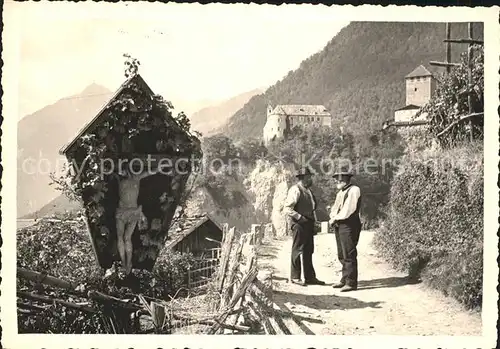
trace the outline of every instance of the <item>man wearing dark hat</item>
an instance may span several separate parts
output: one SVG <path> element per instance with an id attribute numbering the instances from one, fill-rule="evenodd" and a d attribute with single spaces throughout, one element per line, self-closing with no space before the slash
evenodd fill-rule
<path id="1" fill-rule="evenodd" d="M 312 255 L 314 251 L 314 239 L 316 219 L 316 200 L 310 189 L 312 182 L 312 174 L 309 168 L 302 168 L 296 174 L 298 182 L 290 188 L 284 206 L 284 211 L 289 219 L 289 227 L 293 239 L 291 257 L 291 269 L 290 278 L 291 282 L 302 285 L 324 285 L 325 283 L 317 279 L 312 261 Z M 300 281 L 303 276 L 304 282 Z"/>
<path id="2" fill-rule="evenodd" d="M 342 274 L 341 281 L 332 286 L 335 288 L 340 288 L 342 292 L 352 291 L 357 289 L 358 274 L 357 257 L 357 246 L 361 230 L 360 209 L 361 197 L 360 188 L 350 183 L 353 172 L 347 171 L 341 171 L 334 174 L 334 177 L 337 182 L 337 189 L 339 189 L 333 206 L 330 213 L 330 224 L 334 227 L 339 261 L 342 265 Z"/>

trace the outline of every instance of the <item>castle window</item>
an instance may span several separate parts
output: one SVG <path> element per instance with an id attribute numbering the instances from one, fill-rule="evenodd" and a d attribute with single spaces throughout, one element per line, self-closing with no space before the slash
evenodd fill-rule
<path id="1" fill-rule="evenodd" d="M 417 88 L 415 86 L 414 91 L 417 91 Z"/>

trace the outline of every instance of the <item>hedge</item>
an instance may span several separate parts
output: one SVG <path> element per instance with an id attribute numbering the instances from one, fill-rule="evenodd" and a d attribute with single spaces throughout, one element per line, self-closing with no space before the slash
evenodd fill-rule
<path id="1" fill-rule="evenodd" d="M 421 159 L 410 160 L 398 174 L 392 185 L 386 219 L 376 236 L 374 242 L 377 249 L 395 268 L 408 272 L 411 277 L 418 277 L 434 288 L 457 299 L 468 308 L 481 307 L 483 263 L 482 253 L 483 243 L 483 176 L 482 149 L 478 149 L 477 144 Z"/>

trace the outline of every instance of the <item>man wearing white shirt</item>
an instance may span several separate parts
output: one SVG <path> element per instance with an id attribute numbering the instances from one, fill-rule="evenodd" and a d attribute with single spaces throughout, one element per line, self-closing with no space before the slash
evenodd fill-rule
<path id="1" fill-rule="evenodd" d="M 348 171 L 342 171 L 334 174 L 334 177 L 337 181 L 337 187 L 339 191 L 337 194 L 335 202 L 331 210 L 329 223 L 334 227 L 337 246 L 338 258 L 342 266 L 342 276 L 340 282 L 332 286 L 335 288 L 340 288 L 342 292 L 352 291 L 357 289 L 358 274 L 357 257 L 357 246 L 361 229 L 360 211 L 361 195 L 360 188 L 351 183 L 352 172 Z"/>
<path id="2" fill-rule="evenodd" d="M 298 182 L 289 189 L 283 210 L 288 219 L 288 226 L 293 238 L 291 257 L 291 267 L 290 278 L 291 282 L 301 285 L 324 285 L 325 283 L 317 279 L 312 261 L 312 255 L 314 251 L 314 237 L 317 219 L 316 216 L 316 200 L 310 189 L 312 182 L 312 173 L 308 168 L 304 168 L 298 171 L 296 175 Z"/>

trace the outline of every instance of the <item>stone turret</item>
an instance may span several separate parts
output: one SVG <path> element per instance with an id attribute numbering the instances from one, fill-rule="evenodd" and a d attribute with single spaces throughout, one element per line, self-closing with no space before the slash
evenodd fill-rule
<path id="1" fill-rule="evenodd" d="M 270 114 L 271 115 L 273 110 L 271 104 L 268 104 L 267 109 L 267 116 L 268 118 Z"/>
<path id="2" fill-rule="evenodd" d="M 422 65 L 420 65 L 409 74 L 405 77 L 406 85 L 406 106 L 413 105 L 421 107 L 429 102 L 436 88 L 436 80 L 432 74 Z"/>

